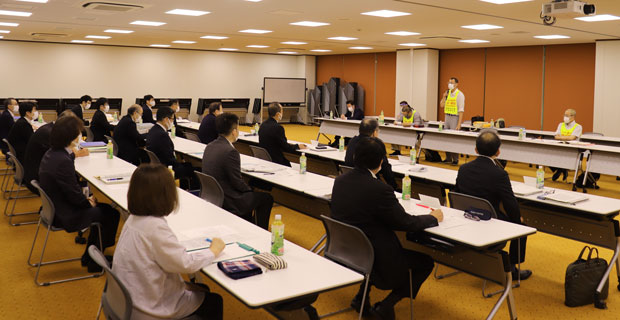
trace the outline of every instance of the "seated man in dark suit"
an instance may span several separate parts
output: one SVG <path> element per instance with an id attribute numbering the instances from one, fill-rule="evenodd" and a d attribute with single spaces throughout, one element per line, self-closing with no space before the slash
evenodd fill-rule
<path id="1" fill-rule="evenodd" d="M 95 102 L 96 110 L 94 114 L 92 119 L 90 128 L 92 132 L 94 137 L 93 141 L 101 141 L 107 143 L 108 141 L 105 136 L 110 136 L 113 129 L 112 125 L 108 122 L 106 114 L 109 110 L 109 106 L 107 98 L 101 97 Z"/>
<path id="2" fill-rule="evenodd" d="M 394 231 L 417 232 L 429 227 L 437 226 L 443 219 L 442 210 L 435 210 L 428 215 L 417 216 L 408 214 L 400 204 L 391 187 L 375 178 L 381 167 L 381 163 L 385 156 L 385 147 L 379 138 L 365 137 L 358 142 L 354 159 L 355 169 L 336 178 L 333 186 L 331 208 L 332 218 L 360 228 L 366 235 L 374 248 L 375 258 L 370 283 L 383 290 L 393 290 L 386 298 L 369 309 L 378 319 L 394 319 L 394 305 L 403 298 L 410 297 L 409 272 L 412 271 L 412 289 L 411 296 L 415 298 L 422 284 L 432 271 L 434 263 L 431 257 L 421 253 L 403 249 Z M 358 293 L 350 305 L 359 312 L 363 295 L 364 283 Z M 368 308 L 370 303 L 367 296 Z"/>
<path id="3" fill-rule="evenodd" d="M 103 246 L 102 251 L 114 245 L 120 214 L 108 204 L 98 203 L 93 196 L 85 195 L 78 181 L 74 164 L 75 156 L 72 151 L 79 145 L 81 132 L 83 128 L 82 121 L 75 117 L 64 117 L 57 120 L 52 129 L 50 139 L 51 148 L 46 152 L 41 161 L 39 173 L 40 186 L 50 198 L 55 208 L 55 214 L 53 225 L 69 232 L 76 232 L 96 222 L 101 223 L 101 236 L 96 228 L 91 229 L 87 245 L 81 260 L 82 266 L 88 267 L 88 272 L 101 272 L 101 267 L 90 258 L 87 248 L 91 245 L 99 246 L 99 236 Z"/>
<path id="4" fill-rule="evenodd" d="M 211 143 L 209 143 L 205 149 L 202 162 L 202 172 L 215 178 L 223 189 L 225 197 L 223 208 L 247 220 L 253 222 L 252 213 L 254 210 L 256 217 L 257 225 L 267 230 L 271 211 L 273 203 L 273 198 L 269 193 L 259 192 L 253 192 L 251 187 L 246 184 L 242 178 L 240 168 L 240 157 L 239 153 L 233 146 L 239 135 L 238 125 L 239 119 L 235 114 L 229 113 L 223 113 L 216 118 L 216 124 L 219 137 Z"/>
<path id="5" fill-rule="evenodd" d="M 209 144 L 210 142 L 218 138 L 218 134 L 216 128 L 216 122 L 215 120 L 217 116 L 223 113 L 222 106 L 220 102 L 212 102 L 208 108 L 208 113 L 202 120 L 198 132 L 198 136 L 201 142 L 205 144 Z"/>
<path id="6" fill-rule="evenodd" d="M 135 104 L 128 109 L 127 114 L 123 117 L 121 119 L 114 129 L 114 133 L 113 138 L 118 146 L 118 157 L 135 165 L 140 165 L 140 156 L 139 149 L 146 145 L 145 137 L 138 132 L 136 123 L 139 122 L 142 117 L 142 109 L 139 105 Z"/>
<path id="7" fill-rule="evenodd" d="M 8 134 L 7 138 L 8 142 L 12 145 L 16 153 L 14 156 L 23 164 L 25 155 L 26 146 L 30 138 L 34 132 L 32 124 L 38 117 L 38 112 L 35 104 L 31 102 L 24 102 L 19 105 L 20 117 L 12 127 Z"/>
<path id="8" fill-rule="evenodd" d="M 266 149 L 270 155 L 273 162 L 280 164 L 285 165 L 290 167 L 290 162 L 284 156 L 283 152 L 294 153 L 298 150 L 308 148 L 303 144 L 299 144 L 295 145 L 289 144 L 285 133 L 285 129 L 278 122 L 282 120 L 283 112 L 282 107 L 279 103 L 275 102 L 268 107 L 269 120 L 268 119 L 262 123 L 259 129 L 259 146 Z"/>
<path id="9" fill-rule="evenodd" d="M 6 139 L 10 130 L 15 122 L 15 117 L 19 115 L 19 106 L 16 99 L 12 98 L 9 98 L 4 101 L 4 106 L 2 114 L 0 116 L 0 151 L 6 155 L 9 150 L 7 146 L 2 139 Z"/>
<path id="10" fill-rule="evenodd" d="M 50 147 L 50 140 L 51 132 L 55 122 L 51 122 L 42 126 L 34 132 L 27 145 L 25 153 L 25 157 L 23 165 L 24 169 L 24 178 L 26 187 L 32 192 L 39 195 L 38 189 L 31 185 L 30 181 L 35 180 L 39 181 L 39 170 L 41 161 L 44 155 Z M 72 150 L 76 158 L 89 155 L 89 149 L 77 149 L 77 148 Z M 65 117 L 76 117 L 74 113 L 71 110 L 67 109 L 60 114 L 56 121 Z"/>
<path id="11" fill-rule="evenodd" d="M 187 183 L 188 179 L 191 185 L 181 185 L 182 188 L 187 189 L 198 186 L 199 184 L 193 172 L 194 170 L 190 163 L 180 162 L 176 161 L 176 157 L 174 151 L 174 144 L 168 133 L 173 124 L 174 111 L 168 107 L 160 107 L 157 111 L 157 123 L 148 131 L 146 138 L 146 145 L 147 149 L 155 154 L 163 165 L 172 167 L 175 173 L 175 179 L 181 179 L 181 183 Z"/>
<path id="12" fill-rule="evenodd" d="M 174 99 L 170 101 L 170 106 L 173 110 L 175 114 L 174 113 L 174 118 L 175 134 L 176 136 L 181 138 L 185 138 L 185 135 L 183 131 L 177 124 L 177 118 L 176 114 L 180 111 L 180 106 L 179 101 L 178 99 Z"/>
<path id="13" fill-rule="evenodd" d="M 90 95 L 85 95 L 80 98 L 80 104 L 76 106 L 74 106 L 71 110 L 78 118 L 82 120 L 84 125 L 89 125 L 89 121 L 85 120 L 83 114 L 84 111 L 90 109 L 92 103 L 92 99 Z"/>
<path id="14" fill-rule="evenodd" d="M 143 99 L 144 103 L 142 107 L 142 122 L 145 123 L 151 123 L 155 124 L 156 120 L 154 119 L 153 114 L 152 108 L 156 106 L 156 102 L 153 96 L 149 94 L 150 95 L 145 95 Z"/>
<path id="15" fill-rule="evenodd" d="M 359 135 L 352 138 L 346 150 L 345 161 L 345 166 L 354 167 L 354 157 L 358 141 L 364 137 L 378 137 L 379 129 L 379 125 L 377 120 L 373 118 L 365 118 L 360 124 L 359 131 Z M 386 155 L 383 159 L 381 170 L 378 172 L 389 185 L 395 190 L 399 191 L 392 170 L 392 168 L 388 160 Z"/>
<path id="16" fill-rule="evenodd" d="M 520 209 L 513 192 L 508 174 L 498 162 L 496 158 L 500 153 L 500 148 L 501 142 L 498 136 L 494 131 L 486 130 L 479 135 L 476 141 L 476 151 L 479 155 L 475 160 L 461 166 L 458 171 L 455 191 L 465 194 L 485 199 L 492 204 L 499 219 L 522 225 Z M 526 237 L 516 240 L 511 241 L 509 255 L 511 260 L 513 273 L 513 279 L 517 279 L 520 272 L 520 279 L 524 280 L 530 277 L 532 273 L 530 270 L 517 270 L 515 265 L 525 260 Z M 500 204 L 504 207 L 505 213 L 500 210 Z"/>
<path id="17" fill-rule="evenodd" d="M 347 108 L 347 112 L 346 113 L 341 115 L 341 119 L 346 120 L 360 120 L 364 119 L 364 114 L 362 110 L 358 108 L 357 108 L 353 100 L 348 100 L 346 103 Z M 333 147 L 337 147 L 336 148 L 339 146 L 339 142 L 340 136 L 335 136 L 334 142 L 330 145 Z M 345 138 L 345 145 L 348 145 L 350 142 L 350 138 Z"/>

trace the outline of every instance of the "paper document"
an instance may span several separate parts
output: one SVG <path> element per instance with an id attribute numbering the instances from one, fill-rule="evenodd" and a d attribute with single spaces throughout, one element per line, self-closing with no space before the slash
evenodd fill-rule
<path id="1" fill-rule="evenodd" d="M 127 183 L 130 181 L 132 173 L 121 173 L 119 174 L 114 174 L 95 177 L 98 179 L 107 184 L 114 184 Z"/>
<path id="2" fill-rule="evenodd" d="M 548 194 L 544 197 L 547 199 L 560 202 L 573 204 L 584 201 L 588 200 L 588 197 L 584 195 L 578 193 L 570 192 L 557 192 L 552 194 Z"/>
<path id="3" fill-rule="evenodd" d="M 542 190 L 535 187 L 531 186 L 521 183 L 515 182 L 511 182 L 512 189 L 514 194 L 517 195 L 525 196 L 534 194 L 542 192 Z"/>
<path id="4" fill-rule="evenodd" d="M 282 168 L 265 164 L 255 164 L 247 163 L 241 165 L 241 170 L 245 172 L 267 173 L 275 173 L 275 172 L 284 170 L 284 168 Z"/>
<path id="5" fill-rule="evenodd" d="M 419 194 L 420 200 L 420 204 L 427 206 L 431 208 L 436 209 L 441 207 L 440 200 L 435 197 Z"/>

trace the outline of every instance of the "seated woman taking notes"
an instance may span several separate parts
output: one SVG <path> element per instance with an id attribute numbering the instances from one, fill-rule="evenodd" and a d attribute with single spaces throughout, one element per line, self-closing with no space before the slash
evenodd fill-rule
<path id="1" fill-rule="evenodd" d="M 209 249 L 188 253 L 183 245 L 181 245 L 164 218 L 178 208 L 178 196 L 173 177 L 163 165 L 143 164 L 132 175 L 127 196 L 130 215 L 124 226 L 114 253 L 113 271 L 123 282 L 131 294 L 135 313 L 141 313 L 156 317 L 177 319 L 197 315 L 204 319 L 223 319 L 222 298 L 218 294 L 210 293 L 208 287 L 184 283 L 180 273 L 194 273 L 207 266 L 221 253 L 225 245 L 221 239 L 214 238 Z"/>

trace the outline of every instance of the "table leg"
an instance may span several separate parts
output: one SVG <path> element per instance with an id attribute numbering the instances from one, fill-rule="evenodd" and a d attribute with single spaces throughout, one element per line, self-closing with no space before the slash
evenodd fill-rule
<path id="1" fill-rule="evenodd" d="M 488 320 L 493 319 L 495 315 L 499 309 L 502 303 L 508 298 L 507 302 L 510 314 L 510 320 L 516 320 L 517 318 L 515 303 L 514 298 L 512 291 L 512 276 L 510 270 L 504 274 L 506 274 L 506 281 L 503 293 L 498 300 L 494 306 L 490 313 L 486 319 Z"/>
<path id="2" fill-rule="evenodd" d="M 576 160 L 574 176 L 572 182 L 573 180 L 573 191 L 577 190 L 576 189 L 577 178 L 579 166 L 583 158 L 583 153 L 584 152 L 580 153 Z"/>
<path id="3" fill-rule="evenodd" d="M 595 293 L 595 299 L 594 303 L 596 308 L 603 309 L 607 309 L 606 303 L 599 297 L 602 291 L 604 286 L 607 282 L 612 269 L 614 265 L 618 266 L 618 256 L 620 252 L 620 237 L 618 237 L 617 242 L 616 248 L 615 248 L 613 256 L 598 286 Z"/>
<path id="4" fill-rule="evenodd" d="M 415 144 L 418 144 L 419 142 L 419 147 L 417 151 L 417 155 L 416 158 L 419 164 L 420 155 L 422 150 L 422 148 L 421 144 L 424 134 L 425 133 L 419 133 L 418 136 L 418 143 Z"/>

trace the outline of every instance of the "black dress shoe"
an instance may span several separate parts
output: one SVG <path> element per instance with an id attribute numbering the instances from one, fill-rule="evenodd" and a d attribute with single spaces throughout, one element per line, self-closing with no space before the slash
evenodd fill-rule
<path id="1" fill-rule="evenodd" d="M 561 173 L 561 170 L 556 170 L 552 177 L 552 181 L 556 181 L 559 177 Z"/>
<path id="2" fill-rule="evenodd" d="M 567 176 L 568 172 L 567 170 L 563 170 L 562 173 L 562 180 L 565 181 L 567 180 Z"/>
<path id="3" fill-rule="evenodd" d="M 350 306 L 358 313 L 360 312 L 362 300 L 361 297 L 356 296 L 351 302 Z M 362 316 L 365 317 L 371 315 L 370 311 L 372 307 L 370 304 L 369 297 L 366 297 L 366 299 L 364 303 L 364 308 Z"/>
<path id="4" fill-rule="evenodd" d="M 520 280 L 525 280 L 529 278 L 532 274 L 532 271 L 530 270 L 518 270 L 516 269 L 512 271 L 512 275 L 513 281 L 517 281 L 519 279 L 518 277 L 520 276 Z"/>
<path id="5" fill-rule="evenodd" d="M 103 270 L 101 266 L 100 266 L 93 260 L 91 260 L 87 265 L 87 271 L 90 273 L 98 273 L 102 271 Z"/>
<path id="6" fill-rule="evenodd" d="M 401 154 L 400 150 L 397 150 L 393 151 L 390 155 L 390 156 L 394 156 L 401 155 Z"/>
<path id="7" fill-rule="evenodd" d="M 384 305 L 383 306 L 381 302 L 377 302 L 371 309 L 371 313 L 375 318 L 383 320 L 394 320 L 395 318 L 394 306 L 388 306 Z"/>
<path id="8" fill-rule="evenodd" d="M 458 166 L 459 161 L 458 160 L 456 161 L 451 162 L 451 165 L 454 166 Z"/>

